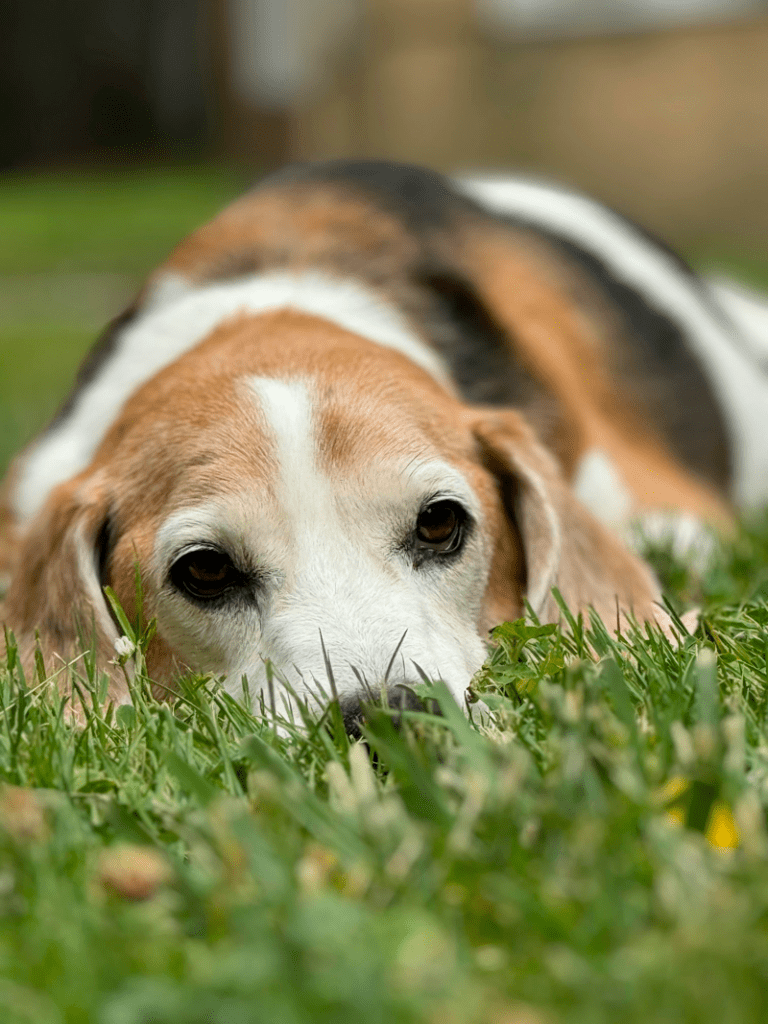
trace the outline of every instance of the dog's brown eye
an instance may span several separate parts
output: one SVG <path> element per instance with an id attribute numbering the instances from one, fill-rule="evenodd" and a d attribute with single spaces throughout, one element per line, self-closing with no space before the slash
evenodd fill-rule
<path id="1" fill-rule="evenodd" d="M 179 589 L 198 599 L 214 599 L 243 584 L 243 576 L 232 563 L 228 555 L 218 550 L 210 548 L 198 548 L 184 555 L 173 564 L 170 575 L 173 583 Z"/>
<path id="2" fill-rule="evenodd" d="M 435 552 L 448 553 L 455 551 L 460 544 L 465 516 L 464 509 L 454 501 L 444 500 L 434 502 L 424 508 L 417 519 L 416 534 L 420 546 L 428 548 Z"/>

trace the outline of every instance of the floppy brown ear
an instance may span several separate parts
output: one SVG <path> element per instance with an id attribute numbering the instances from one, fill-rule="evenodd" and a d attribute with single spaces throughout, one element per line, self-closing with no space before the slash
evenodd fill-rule
<path id="1" fill-rule="evenodd" d="M 57 671 L 81 653 L 83 640 L 87 645 L 95 637 L 99 670 L 111 670 L 109 697 L 120 704 L 128 699 L 124 676 L 107 663 L 114 657 L 114 642 L 118 635 L 103 594 L 100 576 L 109 526 L 107 499 L 102 489 L 81 477 L 59 486 L 23 534 L 13 561 L 14 569 L 4 604 L 0 608 L 0 618 L 16 637 L 23 665 L 29 679 L 33 669 L 35 652 L 38 642 L 48 672 Z M 68 673 L 63 670 L 59 677 L 62 688 L 67 687 Z"/>
<path id="2" fill-rule="evenodd" d="M 661 596 L 659 586 L 650 568 L 578 502 L 562 475 L 557 463 L 519 414 L 508 410 L 483 413 L 473 424 L 483 464 L 496 477 L 509 525 L 519 533 L 525 564 L 525 597 L 541 621 L 557 621 L 561 614 L 551 590 L 557 586 L 572 613 L 594 609 L 610 629 L 625 628 L 629 612 L 640 621 L 654 621 L 668 633 L 671 623 L 663 609 L 657 603 Z"/>
<path id="3" fill-rule="evenodd" d="M 10 582 L 11 569 L 17 546 L 16 534 L 14 518 L 0 496 L 0 603 Z"/>

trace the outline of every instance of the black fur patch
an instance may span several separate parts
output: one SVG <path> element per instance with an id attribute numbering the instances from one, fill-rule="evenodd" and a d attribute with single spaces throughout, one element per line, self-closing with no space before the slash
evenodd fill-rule
<path id="1" fill-rule="evenodd" d="M 109 576 L 108 572 L 110 560 L 118 539 L 116 527 L 110 512 L 101 525 L 95 539 L 95 553 L 97 573 L 100 589 L 109 584 Z"/>
<path id="2" fill-rule="evenodd" d="M 416 166 L 383 161 L 347 160 L 342 159 L 324 162 L 292 165 L 265 180 L 264 184 L 268 186 L 297 182 L 334 184 L 361 191 L 381 209 L 397 217 L 409 230 L 418 235 L 428 229 L 447 228 L 458 208 L 480 212 L 481 208 L 471 199 L 454 190 L 449 180 L 439 173 Z"/>
<path id="3" fill-rule="evenodd" d="M 732 464 L 728 429 L 710 382 L 690 348 L 683 330 L 674 320 L 655 309 L 643 295 L 623 282 L 597 256 L 568 240 L 526 222 L 525 227 L 531 229 L 552 244 L 583 271 L 604 296 L 621 321 L 621 330 L 611 353 L 614 371 L 635 393 L 641 411 L 646 410 L 661 431 L 676 458 L 701 478 L 724 490 L 729 489 L 732 478 Z M 679 264 L 685 267 L 695 285 L 699 279 L 678 256 Z"/>
<path id="4" fill-rule="evenodd" d="M 464 397 L 472 403 L 495 405 L 520 405 L 529 399 L 533 378 L 521 374 L 510 358 L 510 339 L 480 300 L 471 284 L 446 268 L 436 268 L 418 275 L 418 283 L 426 289 L 432 299 L 429 332 L 437 349 L 450 366 L 452 376 Z"/>
<path id="5" fill-rule="evenodd" d="M 83 359 L 77 371 L 74 383 L 64 402 L 46 429 L 48 432 L 71 412 L 81 391 L 96 377 L 103 364 L 107 362 L 117 347 L 119 336 L 124 328 L 128 326 L 136 317 L 139 311 L 138 303 L 134 303 L 121 314 L 112 320 Z"/>
<path id="6" fill-rule="evenodd" d="M 434 265 L 417 273 L 414 278 L 427 294 L 427 313 L 423 323 L 424 331 L 446 363 L 463 399 L 470 404 L 515 408 L 525 414 L 543 442 L 557 455 L 563 455 L 563 432 L 567 431 L 558 402 L 547 388 L 516 357 L 514 340 L 496 320 L 477 294 L 472 284 L 449 268 Z"/>

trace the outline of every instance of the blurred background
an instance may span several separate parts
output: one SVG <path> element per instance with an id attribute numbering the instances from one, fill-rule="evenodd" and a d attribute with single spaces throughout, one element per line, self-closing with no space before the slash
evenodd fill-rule
<path id="1" fill-rule="evenodd" d="M 768 286 L 768 0 L 132 0 L 0 0 L 0 467 L 55 409 L 79 359 L 100 328 L 128 302 L 140 279 L 181 236 L 264 172 L 287 160 L 349 155 L 387 157 L 429 164 L 443 170 L 513 168 L 557 178 L 592 192 L 671 241 L 700 266 L 725 265 L 750 282 Z"/>

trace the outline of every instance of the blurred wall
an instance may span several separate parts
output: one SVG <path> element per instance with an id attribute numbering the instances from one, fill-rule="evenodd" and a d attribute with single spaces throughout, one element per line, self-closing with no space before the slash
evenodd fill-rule
<path id="1" fill-rule="evenodd" d="M 702 236 L 726 235 L 766 251 L 768 236 L 768 16 L 702 27 L 680 27 L 665 31 L 554 40 L 517 40 L 482 32 L 472 0 L 368 0 L 365 26 L 356 43 L 330 67 L 320 89 L 297 104 L 293 149 L 300 156 L 382 155 L 432 164 L 442 168 L 521 168 L 561 178 L 599 195 L 651 227 L 685 243 Z"/>
<path id="2" fill-rule="evenodd" d="M 0 168 L 37 166 L 64 161 L 102 159 L 115 155 L 138 158 L 160 152 L 198 150 L 206 144 L 208 115 L 206 92 L 205 46 L 200 47 L 200 5 L 195 0 L 55 0 L 0 0 Z"/>

